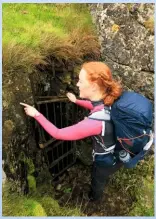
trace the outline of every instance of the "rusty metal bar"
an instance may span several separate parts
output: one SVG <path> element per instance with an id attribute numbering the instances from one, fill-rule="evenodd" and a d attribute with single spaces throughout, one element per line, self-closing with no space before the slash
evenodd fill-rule
<path id="1" fill-rule="evenodd" d="M 54 145 L 50 145 L 49 147 L 45 149 L 46 151 L 47 152 L 52 150 L 57 146 L 63 142 L 60 140 L 56 140 L 56 139 L 54 140 L 58 142 L 54 143 Z"/>
<path id="2" fill-rule="evenodd" d="M 67 101 L 69 99 L 65 98 L 61 98 L 59 99 L 60 98 L 56 99 L 48 100 L 42 101 L 38 101 L 36 102 L 39 106 L 39 104 L 49 103 L 56 102 Z"/>
<path id="3" fill-rule="evenodd" d="M 57 157 L 59 157 L 59 148 L 58 150 L 59 146 L 58 145 L 57 150 Z M 58 171 L 60 171 L 59 168 L 59 162 L 57 158 L 58 164 Z M 60 158 L 60 160 L 61 160 L 61 159 Z"/>
<path id="4" fill-rule="evenodd" d="M 56 117 L 55 106 L 53 102 L 53 107 L 54 113 L 53 111 L 54 115 L 54 125 L 56 125 Z"/>
<path id="5" fill-rule="evenodd" d="M 62 124 L 62 103 L 60 101 L 60 111 L 61 123 L 61 129 L 63 127 Z"/>
<path id="6" fill-rule="evenodd" d="M 61 168 L 62 166 L 61 171 L 63 168 L 63 166 L 67 166 L 63 163 L 63 159 L 61 159 Z"/>
<path id="7" fill-rule="evenodd" d="M 65 98 L 67 97 L 64 96 L 35 96 L 36 98 L 43 99 L 51 98 L 52 99 Z M 69 98 L 67 98 L 67 99 L 68 99 Z"/>
<path id="8" fill-rule="evenodd" d="M 69 157 L 66 155 L 72 154 L 73 153 L 73 149 L 69 151 L 62 156 L 60 157 L 52 163 L 49 167 L 50 168 L 51 168 L 56 165 L 58 161 L 59 161 L 65 157 Z"/>
<path id="9" fill-rule="evenodd" d="M 61 174 L 75 163 L 75 161 L 74 161 L 68 165 L 61 171 L 53 176 L 53 180 L 58 176 Z"/>
<path id="10" fill-rule="evenodd" d="M 62 151 L 61 157 L 63 154 L 63 142 L 61 145 L 61 153 Z"/>
<path id="11" fill-rule="evenodd" d="M 50 144 L 56 141 L 56 140 L 57 139 L 53 138 L 51 139 L 48 141 L 47 141 L 44 143 L 39 144 L 40 148 L 44 148 L 48 146 Z"/>
<path id="12" fill-rule="evenodd" d="M 47 118 L 49 121 L 49 113 L 47 105 L 47 103 L 45 104 L 46 108 Z"/>
<path id="13" fill-rule="evenodd" d="M 31 79 L 31 84 L 33 91 L 35 104 L 40 112 L 44 114 L 50 122 L 51 121 L 55 125 L 60 127 L 62 128 L 68 126 L 74 120 L 75 120 L 77 113 L 76 114 L 77 107 L 74 108 L 74 103 L 70 110 L 70 115 L 69 112 L 69 107 L 70 107 L 68 98 L 64 95 L 57 96 L 57 94 L 53 85 L 55 85 L 54 78 L 55 77 L 57 77 L 55 65 L 55 63 L 53 63 L 51 67 L 52 75 L 53 76 L 47 75 L 47 78 L 45 74 L 45 76 L 46 80 L 50 83 L 51 89 L 51 91 L 47 93 L 46 92 L 47 96 L 41 96 L 44 91 L 44 84 L 42 84 L 42 81 L 37 83 L 33 83 L 34 77 L 30 77 Z M 75 142 L 59 141 L 58 140 L 53 138 L 45 132 L 45 131 L 39 124 L 37 125 L 39 137 L 39 144 L 40 148 L 43 148 L 43 150 L 49 169 L 49 171 L 51 167 L 53 172 L 52 177 L 55 175 L 53 179 L 58 176 L 62 173 L 72 165 L 73 165 L 76 159 L 75 154 Z M 55 94 L 52 97 L 51 94 Z M 57 118 L 55 117 L 59 114 Z M 49 110 L 52 109 L 51 111 Z"/>

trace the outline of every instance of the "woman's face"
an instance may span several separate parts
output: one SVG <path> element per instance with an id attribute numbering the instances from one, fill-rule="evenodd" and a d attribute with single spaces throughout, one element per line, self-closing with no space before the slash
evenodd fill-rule
<path id="1" fill-rule="evenodd" d="M 80 95 L 79 93 L 80 98 L 85 98 L 89 99 L 91 96 L 93 91 L 92 87 L 92 83 L 87 79 L 87 72 L 83 69 L 82 68 L 79 74 L 79 80 L 77 84 L 77 85 L 79 88 Z"/>

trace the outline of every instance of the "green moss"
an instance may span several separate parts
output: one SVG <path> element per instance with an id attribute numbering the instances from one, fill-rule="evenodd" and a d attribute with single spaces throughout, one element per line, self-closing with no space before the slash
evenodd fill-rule
<path id="1" fill-rule="evenodd" d="M 16 174 L 15 164 L 14 161 L 10 161 L 12 162 L 9 162 L 9 167 L 10 173 L 14 175 L 15 174 Z"/>
<path id="2" fill-rule="evenodd" d="M 81 213 L 79 209 L 75 208 L 76 209 L 64 208 L 60 207 L 57 201 L 52 198 L 51 191 L 49 193 L 48 189 L 49 185 L 42 185 L 42 187 L 37 189 L 36 193 L 30 194 L 26 196 L 17 194 L 17 192 L 11 190 L 12 186 L 12 183 L 8 182 L 4 185 L 3 189 L 2 202 L 3 200 L 2 215 L 5 216 L 82 216 L 83 214 Z M 47 188 L 46 192 L 45 193 L 45 188 Z M 43 186 L 44 187 L 43 192 L 42 190 Z"/>
<path id="3" fill-rule="evenodd" d="M 35 177 L 31 175 L 35 171 L 35 167 L 31 158 L 25 157 L 27 156 L 23 153 L 25 152 L 21 152 L 19 156 L 19 160 L 23 162 L 24 162 L 25 165 L 27 165 L 27 170 L 28 170 L 27 174 L 27 178 L 28 182 L 29 192 L 31 192 L 31 193 L 36 191 L 36 181 Z"/>
<path id="4" fill-rule="evenodd" d="M 29 200 L 25 200 L 24 205 L 24 209 L 26 210 L 27 214 L 27 216 L 33 216 L 31 215 L 36 216 L 47 216 L 45 211 L 41 204 L 36 201 L 35 201 L 31 199 L 27 199 Z"/>
<path id="5" fill-rule="evenodd" d="M 23 151 L 22 151 L 19 156 L 19 160 L 24 162 L 25 164 L 26 158 L 26 157 Z"/>
<path id="6" fill-rule="evenodd" d="M 21 152 L 19 156 L 19 160 L 24 162 L 28 167 L 28 174 L 32 174 L 35 170 L 35 165 L 34 167 L 33 160 L 31 158 L 25 157 L 27 156 L 23 153 L 25 152 Z"/>
<path id="7" fill-rule="evenodd" d="M 42 201 L 41 202 L 43 206 L 46 210 L 48 216 L 52 215 L 56 216 L 54 215 L 60 215 L 61 217 L 62 213 L 59 211 L 61 210 L 59 204 L 56 202 L 58 201 L 56 201 L 50 197 L 43 197 Z"/>
<path id="8" fill-rule="evenodd" d="M 60 207 L 57 201 L 50 197 L 48 197 L 44 196 L 40 201 L 40 202 L 45 210 L 48 217 L 49 216 L 53 216 L 51 215 L 56 216 L 81 216 L 82 214 L 79 209 L 75 208 L 76 209 L 72 209 L 68 207 L 64 208 L 66 207 Z"/>
<path id="9" fill-rule="evenodd" d="M 28 158 L 27 160 L 26 158 L 26 162 L 28 166 L 28 173 L 31 174 L 35 171 L 35 169 L 32 159 Z"/>
<path id="10" fill-rule="evenodd" d="M 34 176 L 30 175 L 28 175 L 27 178 L 28 182 L 29 192 L 35 192 L 36 190 L 36 181 Z"/>
<path id="11" fill-rule="evenodd" d="M 39 200 L 35 200 L 29 197 L 20 196 L 15 193 L 12 193 L 8 194 L 5 190 L 5 195 L 3 191 L 3 216 L 47 216 L 44 209 L 40 203 L 39 204 Z"/>

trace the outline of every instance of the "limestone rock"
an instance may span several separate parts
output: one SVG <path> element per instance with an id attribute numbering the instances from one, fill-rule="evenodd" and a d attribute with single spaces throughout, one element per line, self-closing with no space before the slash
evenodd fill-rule
<path id="1" fill-rule="evenodd" d="M 112 70 L 113 75 L 117 78 L 121 78 L 123 82 L 125 88 L 141 93 L 146 96 L 152 100 L 154 100 L 154 34 L 153 30 L 154 26 L 154 4 L 124 4 L 120 3 L 110 4 L 103 4 L 90 4 L 90 11 L 94 22 L 97 28 L 99 39 L 101 45 L 101 49 L 102 59 Z"/>

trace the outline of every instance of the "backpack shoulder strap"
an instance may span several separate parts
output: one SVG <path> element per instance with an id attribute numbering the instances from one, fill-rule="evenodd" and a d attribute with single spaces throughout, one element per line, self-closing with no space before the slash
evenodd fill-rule
<path id="1" fill-rule="evenodd" d="M 111 117 L 110 119 L 110 108 L 107 107 L 106 109 L 105 106 L 102 110 L 95 112 L 88 116 L 88 118 L 101 121 L 110 121 Z"/>
<path id="2" fill-rule="evenodd" d="M 111 122 L 110 113 L 110 109 L 109 107 L 105 108 L 105 106 L 102 110 L 95 112 L 88 116 L 89 119 L 97 120 L 102 121 L 102 134 L 100 135 L 104 136 L 105 134 L 105 127 L 106 123 L 104 122 Z"/>

